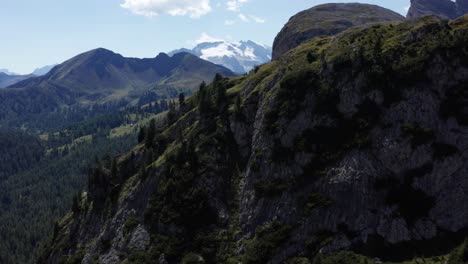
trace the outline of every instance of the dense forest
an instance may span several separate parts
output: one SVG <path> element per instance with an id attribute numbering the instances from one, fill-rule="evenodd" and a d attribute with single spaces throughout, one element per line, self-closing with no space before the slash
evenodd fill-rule
<path id="1" fill-rule="evenodd" d="M 53 131 L 37 135 L 21 131 L 6 131 L 0 132 L 0 206 L 0 263 L 32 263 L 41 248 L 41 244 L 53 230 L 55 221 L 59 220 L 72 205 L 73 197 L 78 193 L 87 188 L 88 170 L 99 160 L 107 160 L 111 157 L 124 153 L 137 143 L 139 129 L 149 124 L 158 125 L 165 120 L 162 113 L 169 110 L 174 111 L 177 104 L 172 100 L 163 100 L 149 101 L 140 101 L 137 106 L 127 108 L 118 111 L 108 112 L 106 106 L 98 106 L 92 107 L 98 112 L 88 111 L 89 118 L 80 117 L 78 122 L 74 122 L 58 131 Z"/>
<path id="2" fill-rule="evenodd" d="M 39 163 L 44 156 L 45 152 L 45 144 L 36 137 L 21 132 L 13 131 L 0 131 L 0 181 L 17 172 L 31 167 Z"/>

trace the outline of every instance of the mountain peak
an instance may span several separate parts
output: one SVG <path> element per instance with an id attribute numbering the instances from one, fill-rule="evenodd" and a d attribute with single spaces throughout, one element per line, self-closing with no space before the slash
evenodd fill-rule
<path id="1" fill-rule="evenodd" d="M 288 51 L 298 46 L 302 43 L 314 37 L 321 36 L 328 36 L 337 34 L 349 28 L 373 23 L 393 21 L 402 21 L 404 17 L 395 12 L 376 5 L 353 3 L 339 3 L 335 4 L 327 4 L 319 5 L 307 10 L 301 12 L 290 18 L 290 19 L 275 39 L 273 47 L 273 59 L 276 59 Z"/>
<path id="2" fill-rule="evenodd" d="M 271 61 L 271 48 L 267 46 L 258 44 L 250 40 L 245 41 L 234 42 L 224 41 L 205 42 L 199 43 L 196 47 L 191 50 L 187 49 L 181 49 L 170 52 L 169 54 L 172 55 L 183 52 L 190 53 L 205 60 L 222 65 L 231 70 L 238 73 L 244 73 L 249 71 L 254 67 L 265 63 Z"/>

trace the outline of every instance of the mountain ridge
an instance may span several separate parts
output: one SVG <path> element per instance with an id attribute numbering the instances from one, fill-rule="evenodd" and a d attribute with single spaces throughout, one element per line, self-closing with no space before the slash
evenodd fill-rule
<path id="1" fill-rule="evenodd" d="M 0 126 L 21 127 L 28 123 L 27 127 L 44 127 L 49 122 L 41 122 L 36 117 L 49 118 L 49 114 L 57 115 L 62 111 L 73 109 L 92 108 L 93 104 L 102 105 L 111 105 L 115 108 L 130 106 L 149 93 L 155 98 L 176 98 L 179 93 L 191 94 L 200 82 L 210 82 L 214 75 L 218 73 L 226 76 L 236 76 L 228 69 L 203 60 L 193 55 L 186 53 L 181 53 L 171 57 L 163 53 L 153 58 L 144 59 L 132 58 L 126 58 L 109 50 L 99 48 L 78 55 L 55 67 L 45 75 L 20 81 L 0 91 L 0 106 L 3 114 L 0 118 Z M 19 110 L 14 105 L 24 105 L 24 109 Z"/>
<path id="2" fill-rule="evenodd" d="M 315 6 L 307 10 L 302 11 L 290 18 L 275 38 L 273 46 L 273 60 L 277 59 L 289 50 L 314 37 L 335 35 L 349 28 L 359 26 L 365 26 L 371 24 L 381 22 L 400 21 L 405 18 L 397 13 L 388 9 L 375 5 L 355 3 L 349 4 L 324 4 Z"/>

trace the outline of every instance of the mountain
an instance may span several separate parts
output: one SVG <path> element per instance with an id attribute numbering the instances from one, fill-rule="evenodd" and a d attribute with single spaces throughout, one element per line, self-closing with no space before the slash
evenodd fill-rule
<path id="1" fill-rule="evenodd" d="M 16 83 L 29 78 L 36 77 L 33 75 L 10 75 L 3 72 L 0 72 L 0 88 L 5 88 Z"/>
<path id="2" fill-rule="evenodd" d="M 407 14 L 407 18 L 414 18 L 431 15 L 436 15 L 446 19 L 453 19 L 468 13 L 468 0 L 458 0 L 454 1 L 450 0 L 411 0 L 411 4 Z"/>
<path id="3" fill-rule="evenodd" d="M 241 263 L 245 264 L 314 263 L 330 264 L 399 263 L 467 263 L 468 243 L 464 241 L 468 234 L 468 166 L 466 162 L 468 142 L 468 95 L 465 88 L 468 78 L 468 16 L 452 21 L 432 17 L 353 28 L 334 36 L 313 38 L 247 75 L 229 79 L 217 76 L 211 86 L 200 86 L 199 92 L 185 101 L 165 126 L 150 126 L 140 131 L 142 141 L 126 154 L 118 156 L 113 166 L 99 161 L 90 171 L 87 191 L 75 197 L 71 211 L 57 225 L 38 263 Z M 282 35 L 293 35 L 283 29 Z"/>
<path id="4" fill-rule="evenodd" d="M 53 64 L 55 65 L 49 65 L 39 68 L 36 69 L 31 73 L 36 76 L 41 76 L 46 74 L 51 70 L 53 70 L 51 69 L 57 65 L 58 64 Z"/>
<path id="5" fill-rule="evenodd" d="M 9 70 L 4 69 L 0 69 L 0 88 L 5 88 L 12 85 L 24 80 L 34 77 L 43 75 L 47 73 L 53 66 L 45 66 L 45 67 L 37 69 L 32 73 L 31 74 L 23 75 L 18 74 L 7 71 Z"/>
<path id="6" fill-rule="evenodd" d="M 20 75 L 12 72 L 11 72 L 7 69 L 0 69 L 0 73 L 4 73 L 10 75 Z"/>
<path id="7" fill-rule="evenodd" d="M 229 70 L 187 53 L 180 53 L 170 57 L 163 53 L 154 58 L 145 59 L 127 58 L 108 50 L 100 48 L 79 55 L 55 67 L 48 74 L 36 78 L 32 78 L 16 83 L 0 92 L 0 127 L 24 127 L 41 130 L 58 128 L 84 118 L 83 113 L 89 114 L 98 109 L 105 109 L 111 111 L 124 107 L 133 105 L 151 95 L 154 100 L 165 98 L 175 98 L 182 92 L 188 95 L 203 81 L 210 82 L 217 73 L 231 77 L 236 75 Z M 90 111 L 85 109 L 95 109 Z"/>
<path id="8" fill-rule="evenodd" d="M 185 49 L 176 50 L 168 53 L 170 56 L 182 52 L 187 52 L 213 63 L 221 65 L 237 73 L 245 73 L 250 71 L 256 66 L 263 64 L 270 61 L 272 52 L 271 48 L 263 45 L 260 45 L 252 41 L 229 42 L 227 41 L 218 41 L 216 42 L 207 42 L 201 43 L 191 50 Z"/>
<path id="9" fill-rule="evenodd" d="M 368 25 L 379 22 L 400 21 L 404 19 L 404 17 L 395 12 L 375 5 L 361 4 L 329 4 L 319 5 L 307 10 L 301 12 L 290 18 L 289 20 L 274 40 L 273 49 L 273 60 L 277 59 L 283 54 L 289 50 L 296 47 L 305 41 L 317 36 L 326 36 L 335 35 L 351 27 Z"/>

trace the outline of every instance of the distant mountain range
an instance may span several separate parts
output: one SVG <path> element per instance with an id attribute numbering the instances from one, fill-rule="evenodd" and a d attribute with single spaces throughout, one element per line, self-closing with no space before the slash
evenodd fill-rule
<path id="1" fill-rule="evenodd" d="M 272 50 L 269 46 L 261 45 L 249 40 L 250 41 L 230 42 L 226 41 L 206 42 L 198 44 L 194 49 L 181 49 L 172 51 L 168 53 L 170 56 L 182 52 L 187 52 L 206 60 L 217 64 L 222 65 L 236 73 L 246 73 L 256 66 L 269 62 L 271 59 Z"/>
<path id="2" fill-rule="evenodd" d="M 0 72 L 0 88 L 4 88 L 7 87 L 16 83 L 35 76 L 30 74 L 28 75 L 11 75 L 4 72 Z"/>
<path id="3" fill-rule="evenodd" d="M 95 105 L 108 105 L 106 112 L 138 103 L 140 99 L 176 98 L 181 91 L 189 95 L 196 90 L 202 81 L 210 83 L 217 73 L 227 77 L 236 76 L 233 72 L 225 67 L 208 62 L 188 53 L 178 53 L 171 57 L 163 53 L 154 58 L 143 59 L 131 58 L 126 58 L 109 50 L 99 48 L 79 55 L 55 67 L 46 75 L 27 79 L 14 84 L 0 91 L 0 126 L 18 127 L 25 126 L 38 129 L 45 128 L 49 129 L 55 126 L 50 123 L 54 114 L 56 118 L 61 118 L 59 113 L 71 107 L 80 113 L 73 121 L 82 117 L 82 111 L 76 109 L 86 109 L 91 108 Z M 68 124 L 71 120 L 64 120 L 62 125 Z M 62 126 L 54 121 L 57 126 Z"/>
<path id="4" fill-rule="evenodd" d="M 12 85 L 29 78 L 35 77 L 42 76 L 48 73 L 53 67 L 57 65 L 57 64 L 53 65 L 50 65 L 39 68 L 38 68 L 31 73 L 32 74 L 27 74 L 23 75 L 12 72 L 6 69 L 0 69 L 0 88 L 5 88 Z"/>
<path id="5" fill-rule="evenodd" d="M 0 73 L 4 73 L 8 75 L 19 75 L 19 74 L 12 72 L 11 72 L 7 69 L 0 69 Z"/>

